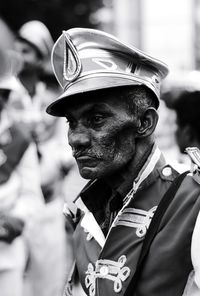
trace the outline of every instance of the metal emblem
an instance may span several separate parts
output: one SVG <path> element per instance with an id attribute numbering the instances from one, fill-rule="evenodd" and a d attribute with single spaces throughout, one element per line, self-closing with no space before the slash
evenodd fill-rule
<path id="1" fill-rule="evenodd" d="M 81 71 L 81 62 L 77 51 L 75 47 L 70 39 L 70 36 L 64 31 L 63 30 L 64 42 L 64 56 L 63 71 L 63 75 L 64 79 L 68 82 L 74 81 L 79 75 Z"/>
<path id="2" fill-rule="evenodd" d="M 188 154 L 192 161 L 194 165 L 193 170 L 192 168 L 193 173 L 195 171 L 199 171 L 200 169 L 200 150 L 196 147 L 187 147 L 185 150 L 187 154 Z"/>

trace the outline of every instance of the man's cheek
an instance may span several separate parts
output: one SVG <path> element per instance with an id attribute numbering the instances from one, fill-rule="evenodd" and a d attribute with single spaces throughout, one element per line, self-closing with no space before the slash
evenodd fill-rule
<path id="1" fill-rule="evenodd" d="M 131 137 L 135 134 L 136 128 L 134 122 L 129 120 L 130 121 L 124 121 L 120 122 L 116 125 L 110 126 L 104 135 L 108 135 L 109 141 L 115 141 L 118 139 L 125 139 Z"/>
<path id="2" fill-rule="evenodd" d="M 98 142 L 94 144 L 94 150 L 101 154 L 103 159 L 109 159 L 113 158 L 113 154 L 115 153 L 116 145 L 116 138 L 111 135 L 106 135 L 98 138 Z"/>
<path id="3" fill-rule="evenodd" d="M 114 146 L 116 151 L 120 151 L 126 153 L 130 150 L 129 149 L 133 150 L 135 145 L 135 139 L 133 131 L 129 129 L 118 129 L 116 132 L 116 130 L 112 132 L 107 140 L 107 145 L 110 146 L 110 145 Z"/>
<path id="4" fill-rule="evenodd" d="M 104 130 L 104 132 L 99 135 L 98 136 L 98 143 L 106 148 L 107 147 L 114 144 L 117 140 L 122 132 L 122 127 L 120 126 L 111 126 Z"/>

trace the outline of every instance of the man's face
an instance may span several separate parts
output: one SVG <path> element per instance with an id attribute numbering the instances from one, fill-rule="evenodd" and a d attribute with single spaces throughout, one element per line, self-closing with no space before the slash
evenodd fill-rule
<path id="1" fill-rule="evenodd" d="M 37 52 L 32 46 L 25 42 L 20 40 L 17 40 L 15 43 L 15 48 L 18 53 L 22 55 L 23 61 L 24 61 L 23 70 L 28 70 L 30 71 L 37 68 L 40 62 L 40 60 L 38 56 Z"/>
<path id="2" fill-rule="evenodd" d="M 135 155 L 135 120 L 127 111 L 126 103 L 116 98 L 101 98 L 100 102 L 94 99 L 88 100 L 76 105 L 68 107 L 66 116 L 69 123 L 68 139 L 79 168 L 80 173 L 83 178 L 89 179 L 104 178 L 117 172 L 123 168 Z"/>

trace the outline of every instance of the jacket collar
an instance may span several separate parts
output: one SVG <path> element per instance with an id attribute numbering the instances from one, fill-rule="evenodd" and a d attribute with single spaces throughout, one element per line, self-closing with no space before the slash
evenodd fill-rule
<path id="1" fill-rule="evenodd" d="M 81 226 L 95 239 L 103 249 L 106 239 L 102 231 L 93 214 L 95 210 L 94 206 L 98 207 L 102 205 L 103 200 L 107 199 L 110 192 L 110 188 L 99 180 L 95 180 L 87 185 L 76 200 L 75 203 L 78 208 L 84 212 L 84 215 L 81 221 Z M 128 193 L 124 200 L 124 204 L 117 215 L 116 220 L 120 213 L 129 202 L 133 195 L 136 191 L 148 186 L 158 178 L 159 173 L 157 168 L 164 164 L 164 160 L 159 149 L 155 146 L 154 146 L 150 155 L 136 178 L 134 179 L 132 189 L 133 194 L 130 194 L 130 199 Z M 108 237 L 109 232 L 106 236 Z M 110 232 L 112 226 L 109 231 Z"/>
<path id="2" fill-rule="evenodd" d="M 120 194 L 122 198 L 128 193 L 127 190 L 131 188 L 134 193 L 138 190 L 148 186 L 155 181 L 159 174 L 157 168 L 165 165 L 165 160 L 158 147 L 154 144 L 151 152 L 142 168 L 137 176 L 134 180 L 131 177 L 130 180 L 125 180 L 121 179 L 121 183 L 116 189 L 115 187 L 116 192 Z M 94 212 L 102 207 L 102 204 L 108 200 L 112 193 L 112 189 L 102 180 L 95 180 L 89 182 L 83 189 L 78 197 L 75 201 L 76 206 L 84 211 L 88 211 Z"/>

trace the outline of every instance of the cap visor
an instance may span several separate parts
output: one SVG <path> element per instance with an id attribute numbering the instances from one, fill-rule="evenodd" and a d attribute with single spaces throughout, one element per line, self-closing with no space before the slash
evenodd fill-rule
<path id="1" fill-rule="evenodd" d="M 144 83 L 144 82 L 137 79 L 133 80 L 133 78 L 121 77 L 115 77 L 103 76 L 101 77 L 91 77 L 85 78 L 80 79 L 75 82 L 73 82 L 63 94 L 55 101 L 47 107 L 46 112 L 51 115 L 61 117 L 65 117 L 67 108 L 67 106 L 73 102 L 72 100 L 78 97 L 79 97 L 81 101 L 81 95 L 86 93 L 89 92 L 106 89 L 124 86 L 136 85 L 140 85 L 145 84 L 148 87 L 153 89 L 150 82 L 148 86 L 148 82 L 144 84 Z"/>

